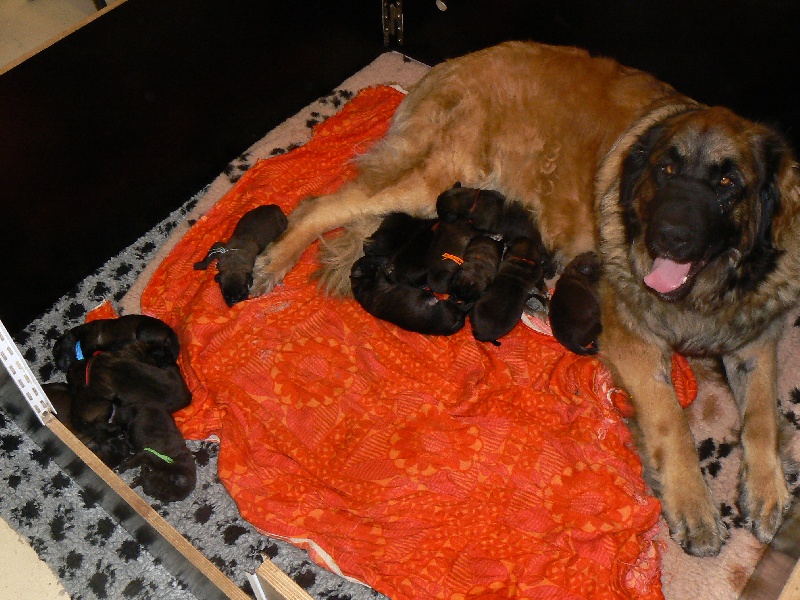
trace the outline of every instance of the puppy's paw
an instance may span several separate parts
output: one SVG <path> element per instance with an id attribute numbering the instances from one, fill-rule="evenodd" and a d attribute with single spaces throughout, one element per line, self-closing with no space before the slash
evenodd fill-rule
<path id="1" fill-rule="evenodd" d="M 764 544 L 771 542 L 783 521 L 784 516 L 791 504 L 791 495 L 788 490 L 783 470 L 778 462 L 774 469 L 745 469 L 742 475 L 742 481 L 739 506 L 741 512 L 756 538 Z"/>

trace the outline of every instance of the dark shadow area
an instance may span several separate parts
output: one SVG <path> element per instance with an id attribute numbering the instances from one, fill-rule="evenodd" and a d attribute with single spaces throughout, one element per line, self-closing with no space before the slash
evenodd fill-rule
<path id="1" fill-rule="evenodd" d="M 344 2 L 276 3 L 234 0 L 222 3 L 209 0 L 130 0 L 0 77 L 0 224 L 7 257 L 0 282 L 0 317 L 13 334 L 51 306 L 53 302 L 213 180 L 232 159 L 297 110 L 326 93 L 384 51 L 379 2 Z M 602 2 L 511 0 L 449 0 L 443 13 L 432 0 L 405 3 L 405 54 L 429 64 L 511 38 L 581 46 L 653 73 L 702 102 L 727 105 L 744 115 L 776 125 L 800 148 L 800 111 L 794 94 L 800 46 L 795 31 L 800 5 L 790 0 L 733 1 L 726 3 L 678 0 L 667 5 L 617 0 Z"/>

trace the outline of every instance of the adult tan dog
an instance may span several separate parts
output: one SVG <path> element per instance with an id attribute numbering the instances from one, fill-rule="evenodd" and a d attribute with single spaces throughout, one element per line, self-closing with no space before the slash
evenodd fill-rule
<path id="1" fill-rule="evenodd" d="M 779 458 L 776 396 L 776 342 L 784 314 L 800 293 L 800 183 L 797 164 L 777 133 L 722 109 L 702 106 L 649 75 L 575 49 L 511 42 L 437 65 L 414 87 L 399 108 L 387 135 L 358 161 L 360 175 L 333 195 L 304 201 L 290 214 L 288 230 L 256 262 L 254 295 L 266 294 L 283 278 L 309 244 L 328 231 L 345 225 L 345 233 L 327 246 L 323 278 L 329 289 L 343 291 L 364 237 L 376 229 L 380 216 L 398 210 L 420 217 L 434 217 L 436 196 L 457 181 L 470 187 L 494 189 L 525 206 L 540 229 L 544 241 L 562 265 L 584 251 L 599 250 L 604 264 L 601 292 L 603 328 L 599 354 L 634 400 L 645 463 L 654 468 L 656 486 L 672 536 L 694 555 L 716 555 L 728 534 L 700 471 L 692 436 L 670 380 L 670 358 L 673 350 L 692 356 L 721 358 L 742 416 L 743 470 L 740 508 L 760 541 L 771 540 L 791 499 Z"/>

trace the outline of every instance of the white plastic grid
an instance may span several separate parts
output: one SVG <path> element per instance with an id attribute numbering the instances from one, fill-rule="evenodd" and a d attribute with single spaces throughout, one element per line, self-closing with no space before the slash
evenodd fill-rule
<path id="1" fill-rule="evenodd" d="M 11 377 L 27 402 L 32 408 L 40 422 L 44 425 L 46 412 L 56 414 L 55 409 L 41 387 L 3 323 L 0 320 L 0 359 Z"/>

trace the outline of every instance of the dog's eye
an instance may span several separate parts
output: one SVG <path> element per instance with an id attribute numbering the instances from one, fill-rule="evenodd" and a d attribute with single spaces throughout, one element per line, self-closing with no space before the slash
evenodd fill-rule
<path id="1" fill-rule="evenodd" d="M 735 183 L 732 177 L 727 176 L 723 176 L 719 178 L 718 184 L 721 186 L 727 188 L 734 187 Z"/>
<path id="2" fill-rule="evenodd" d="M 675 165 L 671 163 L 668 163 L 661 166 L 660 168 L 663 174 L 667 176 L 667 177 L 671 177 L 675 175 L 676 170 Z"/>

